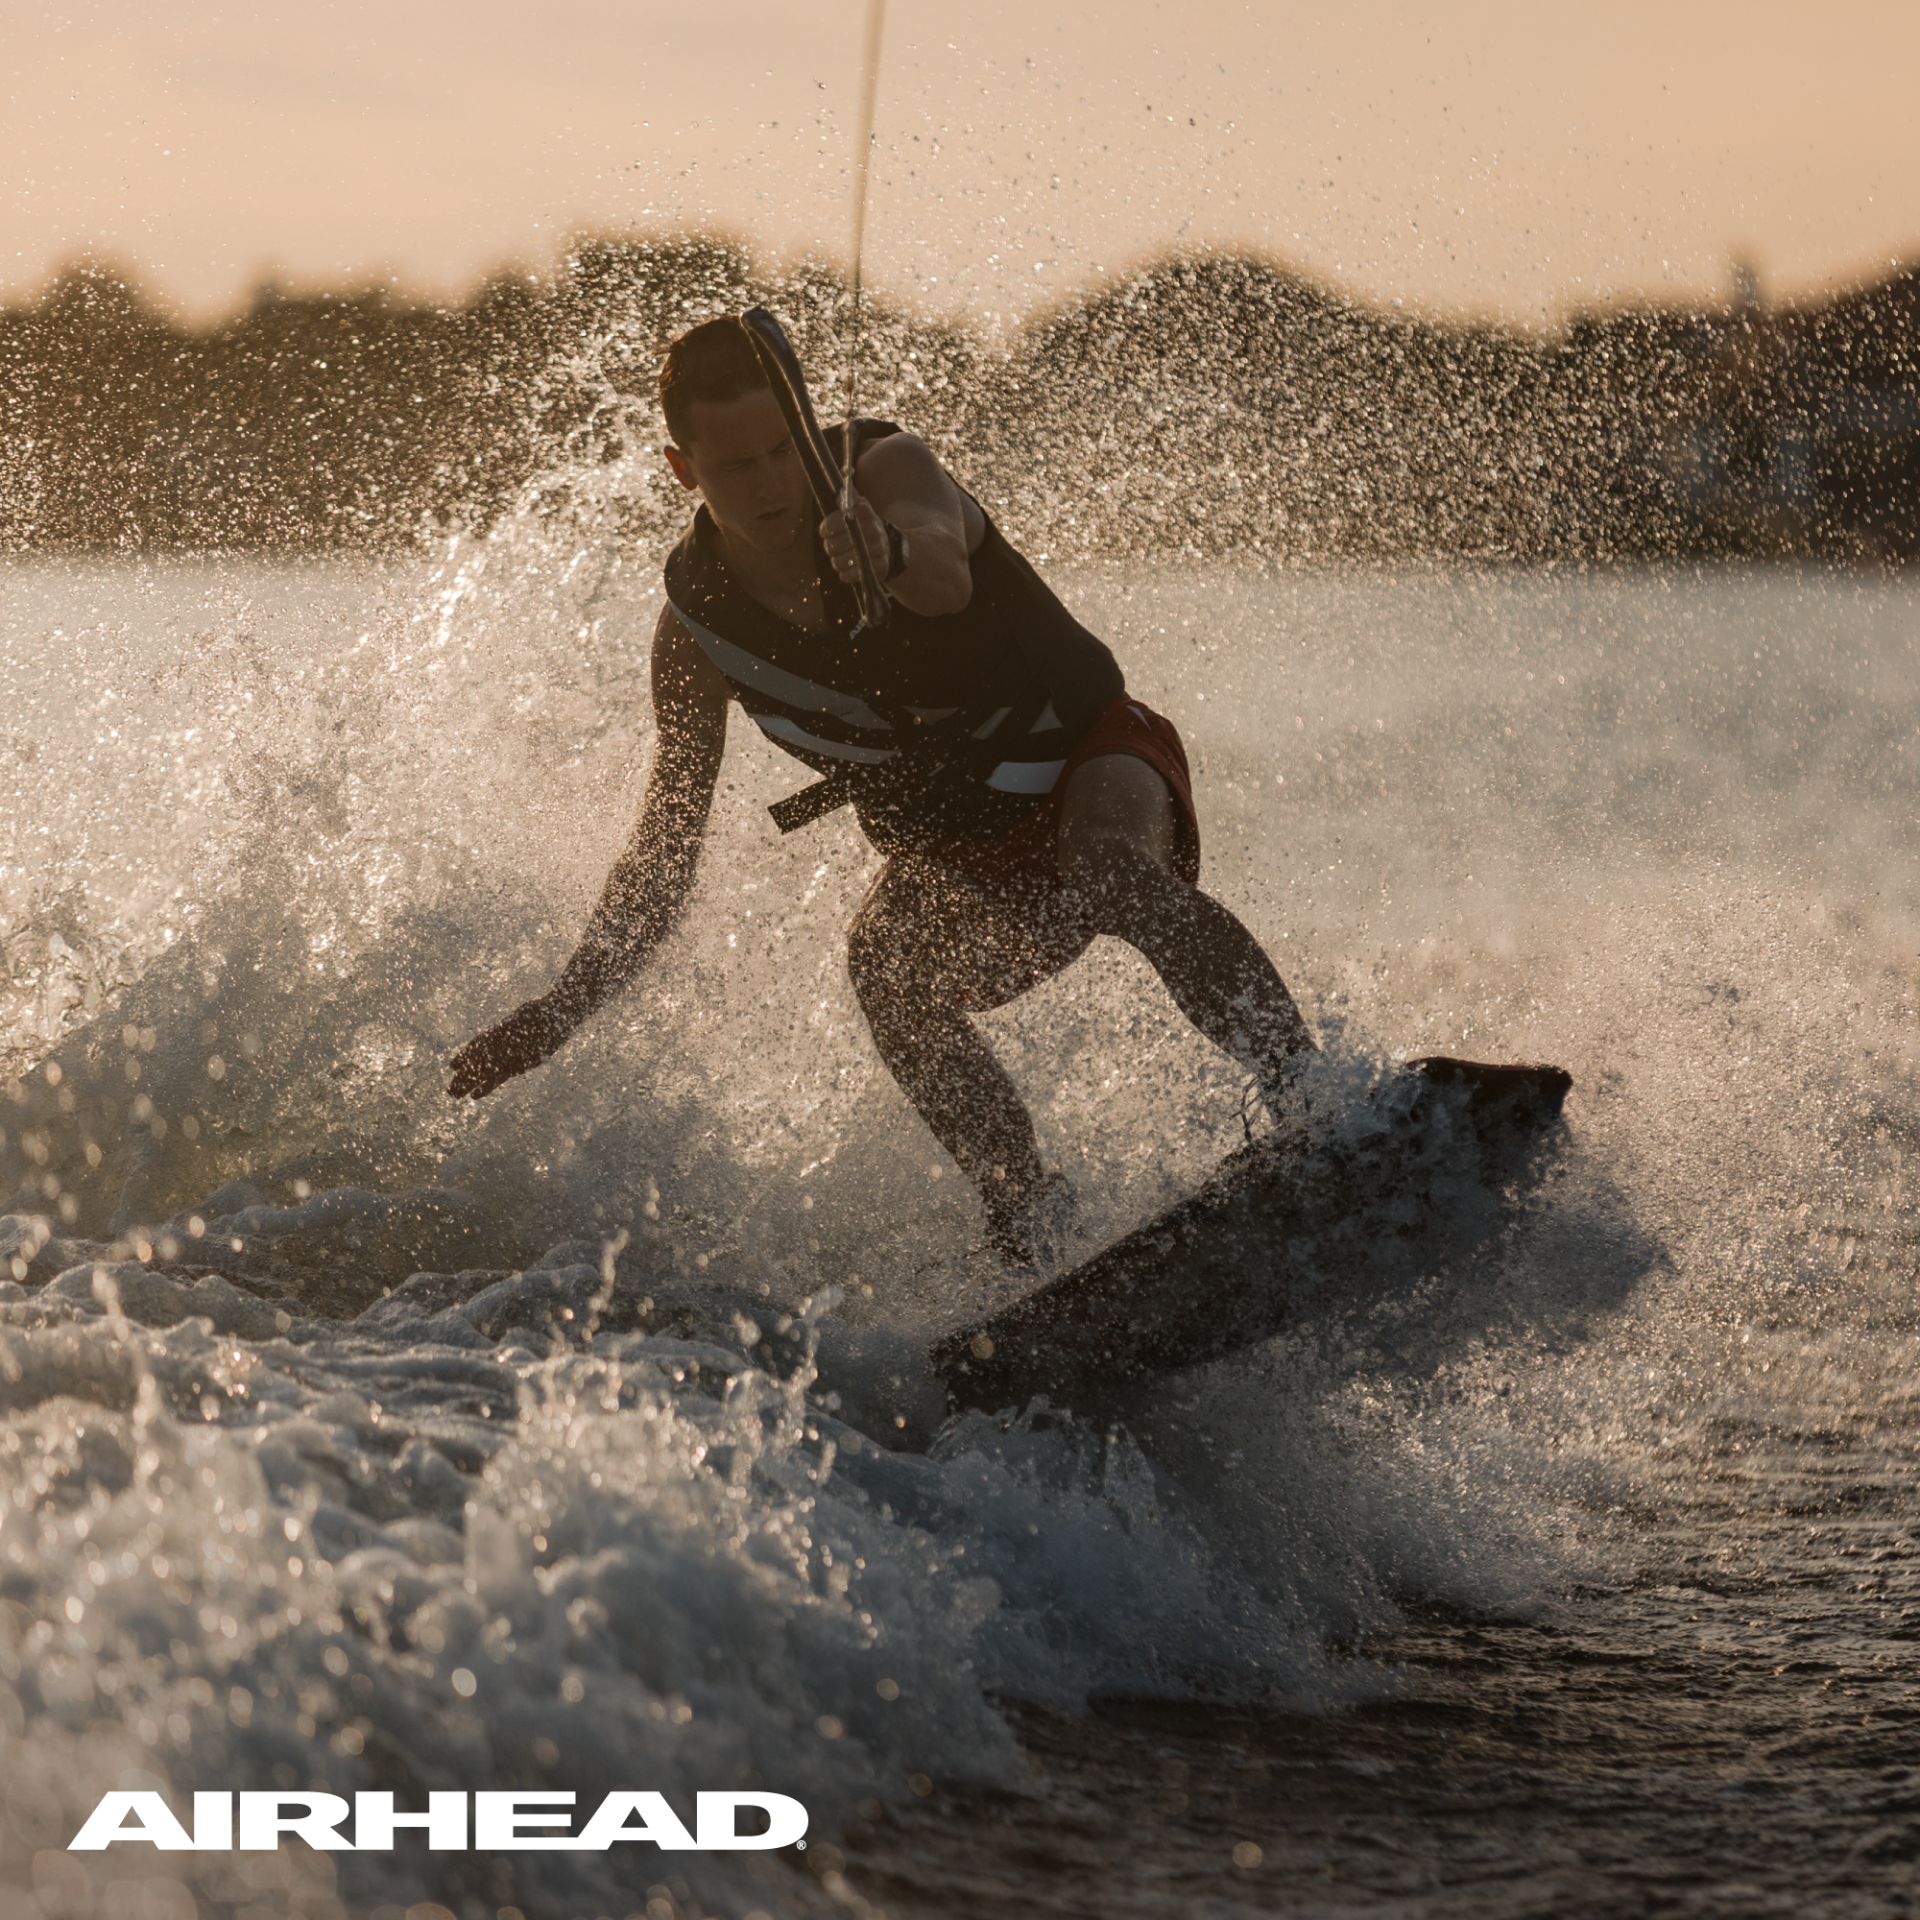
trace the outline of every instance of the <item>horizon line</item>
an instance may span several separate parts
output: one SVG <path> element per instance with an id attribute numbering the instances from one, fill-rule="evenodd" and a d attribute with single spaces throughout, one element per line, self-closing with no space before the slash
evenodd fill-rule
<path id="1" fill-rule="evenodd" d="M 198 307 L 167 297 L 152 276 L 104 252 L 81 250 L 49 267 L 35 287 L 0 294 L 0 314 L 25 313 L 42 307 L 64 281 L 93 274 L 114 283 L 175 331 L 207 335 L 247 319 L 277 301 L 318 304 L 382 297 L 407 310 L 460 311 L 503 283 L 519 283 L 548 294 L 564 284 L 569 264 L 591 249 L 712 248 L 739 254 L 754 273 L 849 280 L 836 248 L 808 244 L 776 251 L 723 227 L 634 232 L 582 225 L 537 265 L 524 255 L 508 257 L 463 279 L 456 291 L 443 291 L 381 265 L 328 278 L 284 276 L 270 263 L 261 270 L 248 293 L 220 307 Z M 991 335 L 1021 333 L 1115 285 L 1190 262 L 1239 261 L 1263 266 L 1346 307 L 1447 328 L 1541 335 L 1560 333 L 1603 313 L 1728 314 L 1742 308 L 1742 289 L 1764 285 L 1749 249 L 1728 247 L 1728 290 L 1718 298 L 1662 297 L 1657 289 L 1635 286 L 1594 291 L 1559 304 L 1549 320 L 1510 317 L 1483 305 L 1454 306 L 1361 290 L 1348 278 L 1314 271 L 1272 248 L 1223 242 L 1178 242 L 1139 251 L 1114 264 L 1095 263 L 1070 284 L 1049 288 L 1003 326 L 1000 310 L 912 296 L 883 283 L 868 290 L 884 305 L 922 320 L 939 320 Z M 1763 293 L 1761 311 L 1784 314 L 1869 290 L 1920 270 L 1919 238 L 1892 256 L 1824 276 L 1818 283 Z"/>

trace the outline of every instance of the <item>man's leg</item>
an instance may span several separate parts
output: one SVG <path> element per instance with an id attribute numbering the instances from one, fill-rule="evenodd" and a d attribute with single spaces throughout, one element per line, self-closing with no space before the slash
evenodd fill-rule
<path id="1" fill-rule="evenodd" d="M 1115 752 L 1088 760 L 1076 771 L 1063 801 L 1057 844 L 1060 868 L 1073 908 L 1090 930 L 1125 940 L 1146 956 L 1180 1009 L 1204 1035 L 1251 1070 L 1269 1095 L 1285 1084 L 1287 1060 L 1315 1045 L 1272 960 L 1231 912 L 1171 871 L 1180 831 L 1178 804 L 1163 777 L 1142 758 Z"/>
<path id="2" fill-rule="evenodd" d="M 987 1009 L 1014 999 L 1061 962 L 1038 946 L 1032 927 L 1012 903 L 995 902 L 968 881 L 931 861 L 903 854 L 890 860 L 852 924 L 848 952 L 850 978 L 882 1058 L 918 1113 L 982 1194 L 996 1243 L 1044 1180 L 1031 1120 L 1010 1079 L 960 1007 Z"/>

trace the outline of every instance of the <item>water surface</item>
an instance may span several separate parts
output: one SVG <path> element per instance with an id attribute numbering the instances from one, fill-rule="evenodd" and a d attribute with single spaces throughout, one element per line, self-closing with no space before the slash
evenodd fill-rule
<path id="1" fill-rule="evenodd" d="M 1082 571 L 1059 584 L 1194 749 L 1209 885 L 1271 945 L 1321 1036 L 1324 1125 L 1406 1052 L 1558 1059 L 1576 1076 L 1558 1171 L 1507 1237 L 1362 1319 L 1338 1315 L 1165 1387 L 1146 1421 L 940 1419 L 915 1369 L 923 1342 L 1000 1295 L 970 1196 L 878 1068 L 843 972 L 843 929 L 877 865 L 844 814 L 782 840 L 763 811 L 797 776 L 737 721 L 693 910 L 653 970 L 549 1065 L 473 1111 L 440 1095 L 451 1048 L 552 978 L 622 840 L 644 784 L 655 561 L 581 522 L 525 516 L 492 540 L 405 565 L 12 565 L 3 577 L 0 1191 L 11 1217 L 0 1289 L 0 1754 L 9 1914 L 396 1914 L 429 1899 L 468 1916 L 969 1914 L 1906 1912 L 1914 1864 L 1914 1234 L 1916 595 L 1898 579 L 1799 571 Z M 813 1809 L 806 1855 L 233 1855 L 61 1852 L 101 1791 L 144 1785 L 324 1787 L 776 1788 Z M 1100 1240 L 1188 1188 L 1240 1137 L 1239 1086 L 1126 949 L 1108 948 L 988 1023 Z"/>

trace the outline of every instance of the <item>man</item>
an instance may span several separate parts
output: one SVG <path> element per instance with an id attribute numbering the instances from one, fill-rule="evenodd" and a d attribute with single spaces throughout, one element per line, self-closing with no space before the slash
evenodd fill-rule
<path id="1" fill-rule="evenodd" d="M 651 664 L 657 747 L 639 821 L 558 984 L 459 1050 L 448 1092 L 477 1098 L 542 1061 L 629 979 L 670 928 L 687 898 L 723 752 L 730 698 L 824 780 L 774 811 L 784 828 L 850 800 L 886 864 L 853 922 L 848 955 L 851 980 L 881 1055 L 912 1104 L 982 1195 L 991 1245 L 1009 1266 L 1030 1262 L 1060 1188 L 1042 1169 L 1028 1112 L 967 1016 L 1001 1006 L 1072 962 L 1099 933 L 1126 940 L 1145 955 L 1189 1020 L 1254 1073 L 1271 1105 L 1281 1097 L 1290 1058 L 1314 1045 L 1273 963 L 1228 910 L 1198 890 L 1199 836 L 1185 753 L 1171 723 L 1128 698 L 1111 652 L 1076 622 L 920 439 L 882 422 L 859 425 L 852 510 L 819 520 L 802 467 L 744 326 L 728 317 L 697 325 L 669 348 L 660 380 L 672 473 L 704 502 L 672 555 Z M 852 591 L 858 537 L 888 586 L 893 616 L 878 632 L 859 628 Z"/>

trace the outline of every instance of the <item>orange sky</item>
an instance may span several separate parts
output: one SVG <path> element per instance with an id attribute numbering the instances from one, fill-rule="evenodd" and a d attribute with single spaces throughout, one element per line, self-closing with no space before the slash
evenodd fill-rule
<path id="1" fill-rule="evenodd" d="M 1415 7 L 1360 0 L 1325 9 L 1193 0 L 1082 4 L 889 0 L 869 247 L 870 277 L 933 304 L 1010 317 L 1099 271 L 1179 241 L 1255 245 L 1375 298 L 1538 323 L 1611 296 L 1721 297 L 1737 250 L 1781 293 L 1867 276 L 1920 253 L 1920 4 L 1617 4 L 1578 10 L 1500 3 Z M 33 290 L 56 263 L 90 253 L 125 263 L 178 307 L 203 315 L 235 303 L 268 272 L 295 283 L 391 275 L 411 289 L 456 291 L 508 258 L 542 264 L 568 231 L 728 226 L 776 252 L 843 251 L 862 0 L 811 7 L 760 0 L 559 0 L 513 8 L 494 0 L 322 0 L 237 8 L 78 0 L 9 18 L 0 135 L 0 296 Z"/>

